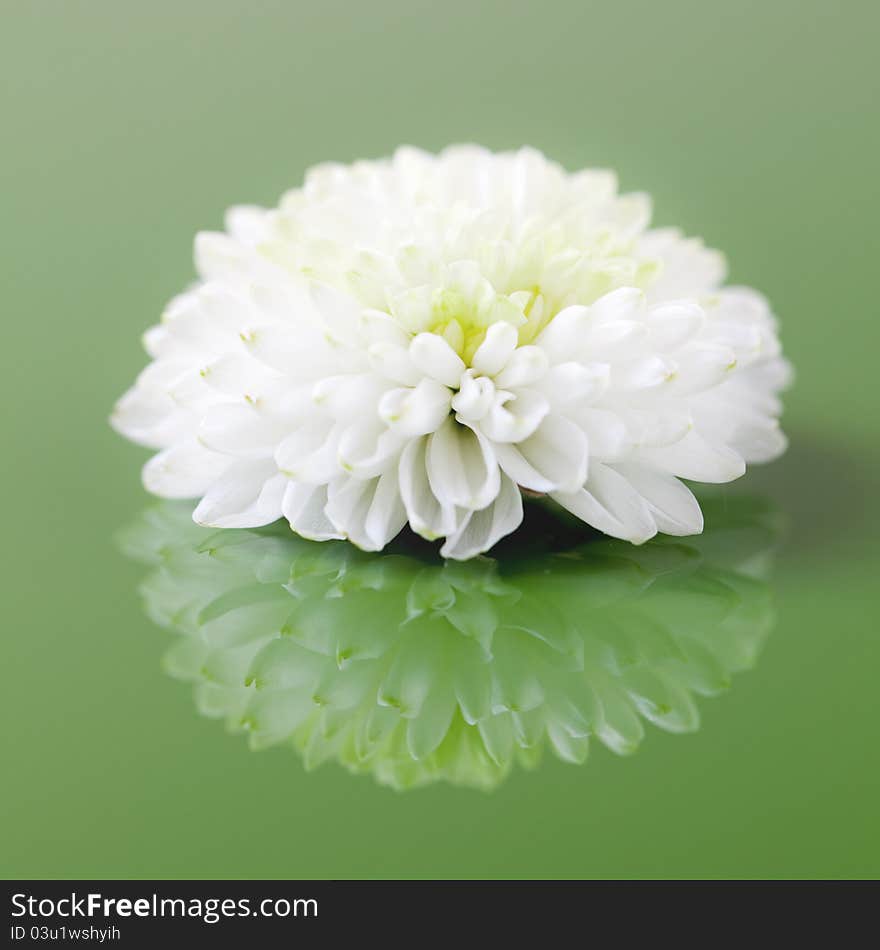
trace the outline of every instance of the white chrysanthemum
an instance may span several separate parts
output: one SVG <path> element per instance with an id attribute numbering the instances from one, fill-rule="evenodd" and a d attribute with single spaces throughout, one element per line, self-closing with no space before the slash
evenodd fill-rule
<path id="1" fill-rule="evenodd" d="M 784 450 L 777 393 L 787 379 L 773 318 L 764 300 L 752 290 L 723 287 L 722 257 L 672 230 L 648 230 L 650 206 L 646 195 L 618 195 L 614 175 L 600 170 L 570 174 L 531 149 L 497 155 L 476 147 L 453 147 L 436 156 L 403 147 L 390 160 L 318 167 L 273 210 L 239 206 L 228 213 L 226 234 L 199 234 L 195 248 L 200 284 L 174 300 L 144 342 L 153 362 L 118 404 L 113 425 L 134 441 L 162 450 L 144 468 L 145 487 L 161 496 L 200 498 L 194 520 L 219 527 L 252 527 L 285 517 L 295 531 L 311 539 L 348 538 L 363 549 L 380 550 L 407 523 L 425 538 L 445 537 L 444 556 L 464 559 L 487 549 L 521 523 L 521 489 L 547 494 L 596 529 L 638 543 L 660 531 L 681 536 L 702 531 L 701 509 L 681 479 L 722 483 L 743 474 L 746 462 L 766 461 Z"/>

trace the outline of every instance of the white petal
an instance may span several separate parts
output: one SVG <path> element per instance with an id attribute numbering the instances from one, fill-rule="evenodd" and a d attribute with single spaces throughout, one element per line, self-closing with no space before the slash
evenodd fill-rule
<path id="1" fill-rule="evenodd" d="M 705 248 L 699 239 L 684 239 L 678 229 L 664 228 L 649 231 L 640 237 L 637 247 L 638 255 L 662 261 L 662 267 L 659 274 L 650 285 L 649 290 L 652 300 L 671 300 L 675 298 L 701 296 L 710 292 L 724 280 L 726 267 L 723 256 L 715 251 Z"/>
<path id="2" fill-rule="evenodd" d="M 576 358 L 582 349 L 589 332 L 591 320 L 590 308 L 582 306 L 572 306 L 563 310 L 554 317 L 538 337 L 537 344 L 547 355 L 552 364 Z"/>
<path id="3" fill-rule="evenodd" d="M 433 379 L 424 378 L 413 388 L 398 388 L 386 392 L 379 401 L 378 414 L 382 421 L 403 436 L 412 437 L 431 433 L 437 429 L 449 415 L 452 393 L 449 388 Z"/>
<path id="4" fill-rule="evenodd" d="M 530 490 L 541 493 L 548 493 L 557 488 L 556 484 L 546 477 L 527 461 L 520 450 L 519 446 L 508 443 L 499 443 L 494 446 L 499 465 L 504 473 L 508 476 L 518 485 Z"/>
<path id="5" fill-rule="evenodd" d="M 635 457 L 653 467 L 679 477 L 701 482 L 716 483 L 728 482 L 741 476 L 745 470 L 745 464 L 741 456 L 733 450 L 720 444 L 714 444 L 695 430 L 690 430 L 685 437 L 672 445 L 654 448 L 642 447 L 636 450 Z"/>
<path id="6" fill-rule="evenodd" d="M 431 489 L 428 477 L 426 457 L 427 438 L 413 440 L 407 445 L 401 457 L 399 465 L 399 479 L 401 495 L 412 530 L 430 541 L 449 534 L 455 529 L 456 513 L 454 506 L 442 507 Z"/>
<path id="7" fill-rule="evenodd" d="M 110 422 L 114 429 L 132 441 L 153 448 L 164 448 L 170 443 L 164 431 L 170 418 L 176 415 L 184 414 L 191 423 L 191 430 L 195 429 L 198 419 L 190 410 L 178 410 L 168 395 L 160 391 L 146 390 L 142 387 L 135 386 L 124 394 L 116 403 Z"/>
<path id="8" fill-rule="evenodd" d="M 614 204 L 609 210 L 609 225 L 623 237 L 628 240 L 634 239 L 642 233 L 650 221 L 652 210 L 652 205 L 650 196 L 644 193 L 629 193 L 618 197 Z"/>
<path id="9" fill-rule="evenodd" d="M 738 359 L 742 359 L 756 356 L 765 344 L 771 343 L 761 325 L 756 325 L 713 320 L 704 335 L 705 339 L 710 339 L 713 344 L 728 347 L 733 351 Z"/>
<path id="10" fill-rule="evenodd" d="M 409 334 L 387 313 L 375 310 L 366 310 L 361 315 L 360 320 L 362 333 L 370 345 L 381 344 L 392 344 L 406 349 L 410 341 Z"/>
<path id="11" fill-rule="evenodd" d="M 398 534 L 407 521 L 406 513 L 400 494 L 396 466 L 394 466 L 380 476 L 375 486 L 373 498 L 364 525 L 365 533 L 371 544 L 371 550 L 381 550 Z"/>
<path id="12" fill-rule="evenodd" d="M 668 393 L 675 396 L 688 395 L 709 389 L 724 381 L 736 367 L 736 353 L 728 347 L 705 344 L 694 344 L 676 354 L 678 366 L 677 375 L 666 384 Z"/>
<path id="13" fill-rule="evenodd" d="M 643 543 L 656 533 L 657 527 L 646 502 L 624 477 L 608 466 L 594 462 L 591 466 L 590 477 L 582 490 L 572 493 L 555 493 L 551 496 L 565 508 L 587 523 L 609 535 L 636 543 Z"/>
<path id="14" fill-rule="evenodd" d="M 501 468 L 520 485 L 538 492 L 563 491 L 577 491 L 587 478 L 588 464 L 588 441 L 581 429 L 574 423 L 564 417 L 551 415 L 545 418 L 534 434 L 526 440 L 514 446 L 496 444 L 495 449 Z"/>
<path id="15" fill-rule="evenodd" d="M 217 403 L 216 393 L 211 390 L 202 374 L 192 368 L 167 387 L 167 393 L 177 408 L 193 409 L 198 415 L 207 411 Z"/>
<path id="16" fill-rule="evenodd" d="M 396 320 L 409 332 L 417 333 L 430 325 L 432 313 L 432 288 L 426 285 L 412 288 L 393 296 L 391 303 L 391 309 Z"/>
<path id="17" fill-rule="evenodd" d="M 787 438 L 781 430 L 776 420 L 770 420 L 761 425 L 743 426 L 738 427 L 735 436 L 730 443 L 730 447 L 743 457 L 744 461 L 748 463 L 764 463 L 774 460 L 784 453 L 788 445 Z"/>
<path id="18" fill-rule="evenodd" d="M 381 550 L 400 530 L 406 522 L 406 514 L 398 491 L 396 470 L 392 468 L 378 478 L 367 480 L 352 478 L 342 478 L 330 484 L 328 492 L 328 501 L 325 510 L 333 525 L 355 544 L 365 550 Z"/>
<path id="19" fill-rule="evenodd" d="M 294 479 L 300 479 L 303 463 L 324 445 L 331 429 L 330 420 L 318 416 L 312 418 L 289 434 L 277 445 L 274 456 L 278 469 Z"/>
<path id="20" fill-rule="evenodd" d="M 243 402 L 239 404 L 225 403 L 211 408 L 203 416 L 199 430 L 199 439 L 205 446 L 218 452 L 242 458 L 271 458 L 282 432 L 277 422 L 267 418 L 250 405 Z"/>
<path id="21" fill-rule="evenodd" d="M 203 279 L 228 277 L 232 273 L 247 271 L 253 263 L 254 254 L 251 250 L 225 234 L 214 232 L 199 232 L 195 239 L 195 265 L 199 274 Z"/>
<path id="22" fill-rule="evenodd" d="M 316 282 L 310 286 L 311 299 L 323 318 L 324 325 L 333 339 L 346 343 L 356 338 L 362 308 L 354 298 L 328 285 Z"/>
<path id="23" fill-rule="evenodd" d="M 646 324 L 648 328 L 652 345 L 662 351 L 674 350 L 697 334 L 705 322 L 705 313 L 699 305 L 692 301 L 679 301 L 665 304 L 651 308 L 646 318 Z"/>
<path id="24" fill-rule="evenodd" d="M 592 360 L 614 362 L 629 358 L 644 351 L 648 338 L 648 331 L 643 323 L 636 321 L 625 321 L 621 320 L 591 328 L 588 335 L 578 349 Z"/>
<path id="25" fill-rule="evenodd" d="M 224 215 L 224 222 L 227 232 L 238 241 L 250 245 L 254 245 L 264 240 L 268 230 L 271 212 L 261 207 L 252 205 L 237 205 L 229 208 Z"/>
<path id="26" fill-rule="evenodd" d="M 389 342 L 381 342 L 370 345 L 368 352 L 371 366 L 377 374 L 391 381 L 408 386 L 415 386 L 423 377 L 423 373 L 415 366 L 410 357 L 409 349 L 397 343 Z"/>
<path id="27" fill-rule="evenodd" d="M 203 495 L 231 463 L 229 458 L 208 449 L 197 442 L 183 442 L 157 454 L 145 464 L 142 475 L 144 486 L 151 493 L 167 498 L 194 498 Z"/>
<path id="28" fill-rule="evenodd" d="M 371 373 L 349 374 L 326 377 L 315 384 L 312 390 L 312 397 L 315 403 L 336 419 L 347 421 L 362 417 L 364 412 L 375 406 L 388 387 L 386 383 Z"/>
<path id="29" fill-rule="evenodd" d="M 479 424 L 480 429 L 492 442 L 519 442 L 531 436 L 549 411 L 549 401 L 540 393 L 525 389 L 519 389 L 512 393 L 504 392 L 499 393 L 493 406 Z"/>
<path id="30" fill-rule="evenodd" d="M 477 375 L 494 376 L 504 368 L 517 346 L 518 338 L 517 328 L 506 322 L 497 322 L 489 326 L 484 339 L 476 351 L 470 364 Z"/>
<path id="31" fill-rule="evenodd" d="M 735 379 L 704 396 L 694 405 L 693 414 L 695 426 L 700 433 L 711 433 L 714 441 L 725 445 L 737 452 L 747 463 L 771 461 L 784 451 L 787 444 L 776 417 L 780 407 L 774 404 L 775 399 L 752 385 L 744 386 L 742 379 Z"/>
<path id="32" fill-rule="evenodd" d="M 332 425 L 320 417 L 310 421 L 292 433 L 283 440 L 276 451 L 274 458 L 279 469 L 285 476 L 294 480 L 313 485 L 323 484 L 340 475 L 342 470 L 340 463 L 338 448 L 343 429 L 341 425 Z"/>
<path id="33" fill-rule="evenodd" d="M 608 384 L 611 369 L 606 363 L 594 363 L 564 362 L 551 367 L 536 388 L 546 396 L 554 406 L 564 406 L 589 404 L 596 400 L 604 391 Z"/>
<path id="34" fill-rule="evenodd" d="M 647 503 L 659 531 L 672 535 L 683 536 L 702 533 L 703 527 L 703 516 L 697 500 L 685 485 L 675 477 L 635 463 L 626 462 L 615 465 L 616 470 L 623 475 Z"/>
<path id="35" fill-rule="evenodd" d="M 499 493 L 494 502 L 482 510 L 473 512 L 464 524 L 452 535 L 447 539 L 440 552 L 443 557 L 461 560 L 465 560 L 490 549 L 499 540 L 512 532 L 520 525 L 523 515 L 521 494 L 515 483 L 507 477 L 502 477 Z"/>
<path id="36" fill-rule="evenodd" d="M 669 445 L 684 437 L 693 425 L 693 420 L 685 408 L 677 406 L 669 409 L 662 408 L 655 411 L 644 409 L 622 409 L 617 413 L 626 430 L 625 442 L 640 446 L 648 446 L 652 447 Z"/>
<path id="37" fill-rule="evenodd" d="M 277 520 L 281 515 L 281 503 L 288 481 L 278 473 L 274 463 L 260 459 L 234 462 L 205 495 L 193 513 L 193 519 L 196 523 L 221 528 L 244 528 L 261 526 Z"/>
<path id="38" fill-rule="evenodd" d="M 337 530 L 346 537 L 352 540 L 359 539 L 360 543 L 366 540 L 364 524 L 372 498 L 375 480 L 363 480 L 343 475 L 328 486 L 328 502 L 325 508 L 325 513 Z"/>
<path id="39" fill-rule="evenodd" d="M 305 286 L 285 280 L 284 282 L 258 283 L 249 282 L 244 291 L 246 298 L 253 306 L 253 310 L 268 318 L 275 323 L 295 326 L 297 329 L 320 325 L 320 316 Z M 241 318 L 241 310 L 240 306 L 234 311 L 238 318 L 235 322 L 237 328 Z M 218 305 L 213 303 L 209 305 L 212 310 Z M 228 320 L 234 315 L 230 312 Z"/>
<path id="40" fill-rule="evenodd" d="M 554 415 L 546 418 L 532 437 L 518 447 L 535 468 L 562 490 L 573 490 L 583 484 L 588 474 L 588 459 L 589 441 L 579 426 L 563 416 Z"/>
<path id="41" fill-rule="evenodd" d="M 623 393 L 634 391 L 652 389 L 665 384 L 673 379 L 678 369 L 678 364 L 672 360 L 657 354 L 651 354 L 641 358 L 617 364 L 612 371 L 611 385 L 613 389 Z"/>
<path id="42" fill-rule="evenodd" d="M 461 377 L 459 392 L 451 399 L 451 406 L 460 421 L 471 422 L 481 419 L 491 407 L 496 398 L 496 390 L 492 380 L 485 376 L 474 378 L 474 369 L 468 369 Z"/>
<path id="43" fill-rule="evenodd" d="M 317 541 L 343 538 L 323 511 L 327 502 L 327 485 L 313 486 L 289 481 L 282 500 L 282 514 L 288 521 L 292 529 L 305 538 Z"/>
<path id="44" fill-rule="evenodd" d="M 239 332 L 239 344 L 246 353 L 266 366 L 286 375 L 298 378 L 312 378 L 325 372 L 330 372 L 334 362 L 334 354 L 317 326 L 308 327 L 267 324 L 255 326 L 251 325 L 242 326 Z"/>
<path id="45" fill-rule="evenodd" d="M 586 435 L 589 445 L 591 458 L 607 461 L 615 460 L 624 457 L 630 449 L 630 443 L 626 426 L 617 413 L 607 409 L 588 407 L 577 412 L 573 417 Z"/>
<path id="46" fill-rule="evenodd" d="M 646 301 L 644 292 L 637 288 L 631 287 L 621 287 L 602 296 L 592 305 L 591 310 L 594 325 L 623 322 L 640 321 L 645 313 Z"/>
<path id="47" fill-rule="evenodd" d="M 425 374 L 447 386 L 457 388 L 460 378 L 466 367 L 461 359 L 443 338 L 433 333 L 419 333 L 410 344 L 409 354 L 413 364 Z"/>
<path id="48" fill-rule="evenodd" d="M 497 496 L 500 484 L 500 473 L 492 447 L 482 435 L 450 418 L 429 438 L 427 450 L 427 470 L 431 489 L 442 506 L 458 506 L 472 511 L 486 507 Z"/>
<path id="49" fill-rule="evenodd" d="M 246 355 L 235 353 L 228 353 L 206 363 L 200 370 L 200 377 L 207 386 L 219 393 L 237 398 L 243 398 L 247 395 L 255 395 L 267 380 L 275 379 L 278 375 L 275 371 L 268 369 L 262 364 Z"/>
<path id="50" fill-rule="evenodd" d="M 539 346 L 526 346 L 519 348 L 513 353 L 504 369 L 495 377 L 495 384 L 497 388 L 512 389 L 530 385 L 541 379 L 545 374 L 549 365 L 547 354 Z"/>
<path id="51" fill-rule="evenodd" d="M 146 352 L 151 358 L 158 359 L 168 355 L 173 346 L 173 341 L 167 327 L 160 325 L 156 325 L 147 329 L 142 336 L 142 344 Z"/>
<path id="52" fill-rule="evenodd" d="M 345 429 L 340 438 L 337 450 L 338 461 L 342 469 L 361 478 L 374 477 L 386 470 L 391 462 L 395 461 L 405 442 L 404 436 L 396 430 L 389 430 L 380 422 L 372 424 L 357 421 Z"/>

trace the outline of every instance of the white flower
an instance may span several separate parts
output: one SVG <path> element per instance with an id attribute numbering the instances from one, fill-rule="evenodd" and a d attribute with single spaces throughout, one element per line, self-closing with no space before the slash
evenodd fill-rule
<path id="1" fill-rule="evenodd" d="M 470 146 L 450 148 L 438 156 L 403 147 L 390 160 L 318 167 L 273 210 L 239 206 L 228 213 L 225 234 L 202 233 L 195 242 L 200 284 L 175 299 L 144 341 L 153 361 L 117 405 L 112 422 L 125 436 L 161 451 L 144 467 L 145 487 L 160 496 L 200 498 L 194 520 L 217 527 L 254 527 L 285 517 L 296 532 L 311 539 L 346 538 L 368 551 L 382 549 L 406 523 L 426 538 L 445 538 L 442 555 L 463 560 L 488 549 L 522 521 L 521 488 L 548 495 L 596 529 L 640 544 L 659 531 L 682 536 L 702 531 L 702 511 L 681 479 L 725 483 L 784 450 L 777 395 L 788 375 L 768 305 L 752 290 L 725 287 L 722 257 L 672 230 L 648 230 L 650 207 L 646 195 L 618 195 L 613 174 L 599 170 L 569 174 L 531 149 L 498 155 Z"/>

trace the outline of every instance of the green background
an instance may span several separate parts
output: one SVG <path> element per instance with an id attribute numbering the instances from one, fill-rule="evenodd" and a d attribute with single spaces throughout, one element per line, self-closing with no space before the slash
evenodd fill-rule
<path id="1" fill-rule="evenodd" d="M 133 2 L 20 0 L 2 3 L 2 355 L 4 550 L 2 611 L 3 724 L 0 873 L 6 876 L 207 877 L 876 876 L 880 871 L 877 572 L 878 186 L 878 6 L 867 2 L 473 2 Z M 137 340 L 172 295 L 192 279 L 191 242 L 195 230 L 220 226 L 222 210 L 232 202 L 271 203 L 316 160 L 380 156 L 402 141 L 433 148 L 472 139 L 497 149 L 532 143 L 569 167 L 614 166 L 624 187 L 653 193 L 658 223 L 680 225 L 728 253 L 734 279 L 763 289 L 783 321 L 783 341 L 799 375 L 784 420 L 793 445 L 783 460 L 746 478 L 781 504 L 792 526 L 776 575 L 779 622 L 756 669 L 739 677 L 729 695 L 703 703 L 704 726 L 695 736 L 677 737 L 651 729 L 640 753 L 624 760 L 598 749 L 583 768 L 549 761 L 535 773 L 518 772 L 493 795 L 439 786 L 399 795 L 330 765 L 310 775 L 283 749 L 257 753 L 193 711 L 188 688 L 163 676 L 158 659 L 169 639 L 144 618 L 134 589 L 144 570 L 119 556 L 111 537 L 146 504 L 137 473 L 146 454 L 110 433 L 105 417 L 145 360 Z"/>

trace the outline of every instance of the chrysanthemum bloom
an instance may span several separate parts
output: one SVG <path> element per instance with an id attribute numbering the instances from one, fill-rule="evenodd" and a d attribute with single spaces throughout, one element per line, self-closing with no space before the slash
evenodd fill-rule
<path id="1" fill-rule="evenodd" d="M 426 539 L 445 538 L 442 555 L 463 560 L 488 549 L 522 521 L 521 489 L 548 495 L 587 523 L 612 536 L 639 543 L 659 532 L 685 536 L 702 531 L 701 508 L 682 481 L 726 482 L 743 474 L 746 463 L 770 460 L 785 448 L 777 420 L 787 372 L 768 305 L 755 291 L 725 287 L 722 257 L 673 230 L 649 230 L 650 200 L 642 194 L 618 195 L 614 175 L 604 171 L 569 173 L 531 149 L 497 155 L 476 147 L 452 147 L 436 157 L 408 147 L 384 161 L 319 166 L 273 210 L 239 206 L 229 211 L 224 234 L 200 233 L 195 244 L 200 284 L 173 300 L 159 325 L 144 340 L 153 362 L 118 404 L 112 421 L 120 433 L 160 451 L 144 468 L 145 487 L 160 496 L 199 498 L 194 520 L 217 527 L 254 527 L 285 517 L 296 532 L 311 539 L 347 538 L 364 549 L 379 550 L 407 524 Z"/>

